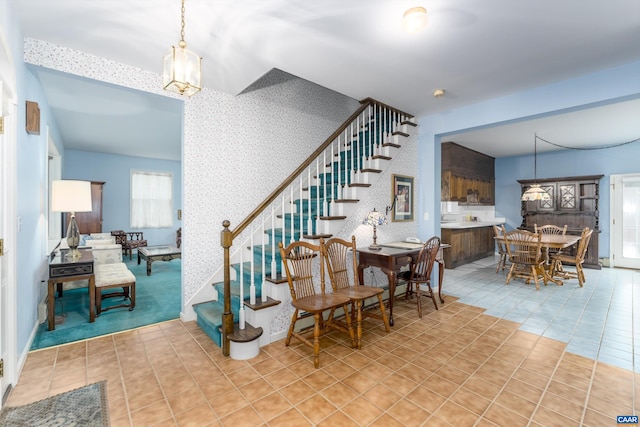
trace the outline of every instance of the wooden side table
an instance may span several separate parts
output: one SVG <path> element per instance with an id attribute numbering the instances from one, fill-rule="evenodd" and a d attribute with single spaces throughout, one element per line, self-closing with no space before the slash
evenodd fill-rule
<path id="1" fill-rule="evenodd" d="M 62 249 L 59 255 L 53 257 L 49 263 L 48 290 L 48 330 L 55 330 L 55 296 L 56 284 L 63 285 L 61 283 L 79 280 L 88 280 L 89 296 L 89 322 L 95 322 L 95 285 L 94 262 L 93 254 L 90 249 L 79 249 L 80 257 L 74 258 L 69 255 L 69 250 Z"/>

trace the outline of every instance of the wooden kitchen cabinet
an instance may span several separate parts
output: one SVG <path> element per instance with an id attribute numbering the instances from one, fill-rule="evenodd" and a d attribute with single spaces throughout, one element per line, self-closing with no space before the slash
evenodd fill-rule
<path id="1" fill-rule="evenodd" d="M 537 183 L 551 195 L 551 201 L 535 201 L 521 202 L 521 208 L 522 222 L 519 228 L 533 231 L 536 223 L 538 226 L 550 224 L 562 227 L 566 224 L 568 234 L 580 235 L 585 226 L 594 230 L 585 257 L 584 267 L 589 268 L 600 269 L 598 249 L 599 231 L 599 183 L 603 175 L 592 175 L 588 176 L 550 178 L 531 180 L 517 180 L 521 185 L 522 194 L 533 184 Z"/>
<path id="2" fill-rule="evenodd" d="M 492 227 L 474 227 L 470 228 L 441 228 L 441 239 L 443 243 L 448 243 L 452 246 L 444 252 L 444 260 L 446 268 L 453 268 L 495 254 L 495 248 L 494 233 Z"/>
<path id="3" fill-rule="evenodd" d="M 454 201 L 464 204 L 495 205 L 495 182 L 494 173 L 495 159 L 491 157 L 451 142 L 442 143 L 441 183 L 441 201 Z"/>

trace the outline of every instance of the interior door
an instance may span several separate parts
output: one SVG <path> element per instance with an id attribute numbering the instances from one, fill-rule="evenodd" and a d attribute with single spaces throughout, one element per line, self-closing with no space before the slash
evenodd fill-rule
<path id="1" fill-rule="evenodd" d="M 628 175 L 611 175 L 612 192 L 611 203 L 612 220 L 611 229 L 611 266 L 640 269 L 640 174 L 630 174 Z"/>
<path id="2" fill-rule="evenodd" d="M 15 213 L 15 192 L 14 188 L 15 178 L 15 129 L 16 107 L 7 84 L 0 77 L 0 112 L 3 128 L 0 134 L 0 238 L 2 242 L 2 254 L 0 254 L 0 358 L 3 362 L 3 374 L 0 378 L 0 408 L 10 385 L 15 383 L 16 349 L 15 330 L 16 326 L 15 305 L 15 238 L 16 234 L 14 217 Z"/>

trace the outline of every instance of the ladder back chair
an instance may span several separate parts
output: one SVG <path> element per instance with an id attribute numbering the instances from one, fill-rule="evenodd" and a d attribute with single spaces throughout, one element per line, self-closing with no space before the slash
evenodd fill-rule
<path id="1" fill-rule="evenodd" d="M 583 269 L 583 265 L 593 230 L 586 227 L 582 231 L 581 236 L 575 256 L 560 253 L 552 256 L 552 269 L 551 267 L 552 275 L 566 279 L 577 278 L 580 286 L 582 288 L 585 281 L 585 277 Z M 563 264 L 575 265 L 576 272 L 563 270 Z"/>
<path id="2" fill-rule="evenodd" d="M 290 345 L 291 338 L 295 337 L 305 344 L 313 349 L 315 368 L 319 368 L 320 336 L 330 328 L 349 333 L 352 346 L 355 347 L 355 338 L 348 310 L 350 301 L 349 297 L 325 292 L 324 255 L 322 248 L 323 239 L 320 246 L 300 241 L 289 244 L 286 248 L 279 241 L 279 248 L 292 298 L 291 303 L 295 309 L 293 314 L 285 343 L 286 347 Z M 294 329 L 297 321 L 310 316 L 314 317 L 313 340 L 309 339 L 308 333 L 299 332 Z M 343 308 L 345 315 L 346 327 L 334 319 L 335 313 L 338 308 Z M 320 284 L 318 290 L 314 281 L 319 276 Z M 329 312 L 326 320 L 322 314 Z"/>
<path id="3" fill-rule="evenodd" d="M 330 238 L 323 246 L 327 268 L 334 294 L 347 296 L 351 302 L 351 319 L 356 321 L 356 347 L 361 350 L 362 324 L 363 317 L 370 317 L 382 320 L 386 331 L 391 332 L 382 297 L 384 289 L 380 287 L 368 286 L 355 284 L 358 279 L 358 270 L 356 256 L 356 238 L 352 235 L 351 242 L 338 238 Z M 364 302 L 370 298 L 377 298 L 380 314 L 364 310 Z M 349 252 L 351 252 L 352 263 L 349 262 Z"/>
<path id="4" fill-rule="evenodd" d="M 415 293 L 417 301 L 417 306 L 419 318 L 422 318 L 422 311 L 421 302 L 422 292 L 420 286 L 426 285 L 427 296 L 432 299 L 435 309 L 438 310 L 438 306 L 436 301 L 435 294 L 431 287 L 431 277 L 433 268 L 440 246 L 440 238 L 435 236 L 427 240 L 420 251 L 415 261 L 412 259 L 410 270 L 400 274 L 399 277 L 407 282 L 405 294 L 405 298 L 409 299 L 409 296 Z"/>
<path id="5" fill-rule="evenodd" d="M 499 258 L 498 263 L 496 267 L 496 273 L 502 270 L 503 272 L 506 268 L 507 257 L 507 253 L 506 246 L 504 240 L 500 240 L 496 239 L 496 245 L 498 250 Z M 493 225 L 494 234 L 496 238 L 503 236 L 506 232 L 504 225 L 500 227 Z"/>
<path id="6" fill-rule="evenodd" d="M 517 229 L 504 234 L 504 238 L 509 259 L 511 266 L 506 281 L 507 286 L 511 279 L 519 277 L 526 279 L 527 285 L 533 279 L 537 290 L 539 290 L 538 280 L 541 277 L 546 287 L 549 278 L 544 267 L 545 262 L 545 258 L 542 252 L 541 239 L 541 235 L 524 230 Z"/>

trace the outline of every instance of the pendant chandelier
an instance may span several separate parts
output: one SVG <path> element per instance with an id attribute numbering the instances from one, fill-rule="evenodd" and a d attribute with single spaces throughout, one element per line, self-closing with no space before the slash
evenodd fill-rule
<path id="1" fill-rule="evenodd" d="M 183 95 L 191 96 L 201 90 L 201 64 L 202 58 L 187 48 L 185 40 L 185 1 L 182 0 L 181 15 L 181 38 L 178 44 L 178 47 L 172 46 L 169 52 L 164 56 L 163 85 L 163 89 Z"/>
<path id="2" fill-rule="evenodd" d="M 534 182 L 523 194 L 521 200 L 524 201 L 534 201 L 538 200 L 547 201 L 551 199 L 549 193 L 544 190 L 537 182 L 537 135 L 534 134 Z"/>

